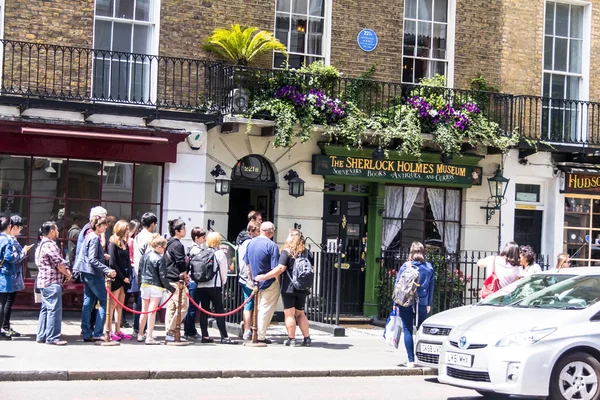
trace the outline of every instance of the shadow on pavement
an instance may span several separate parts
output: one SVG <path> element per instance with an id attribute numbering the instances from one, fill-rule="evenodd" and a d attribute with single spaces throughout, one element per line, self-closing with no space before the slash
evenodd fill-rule
<path id="1" fill-rule="evenodd" d="M 4 358 L 8 359 L 6 358 L 15 358 L 15 356 L 7 355 L 0 355 L 0 359 Z"/>
<path id="2" fill-rule="evenodd" d="M 354 346 L 352 344 L 342 343 L 334 343 L 316 342 L 312 342 L 312 343 L 311 347 L 315 348 L 319 348 L 337 350 L 346 350 Z"/>

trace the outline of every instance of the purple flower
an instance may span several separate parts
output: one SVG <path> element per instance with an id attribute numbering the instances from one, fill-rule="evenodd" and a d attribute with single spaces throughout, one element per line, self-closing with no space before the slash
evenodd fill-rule
<path id="1" fill-rule="evenodd" d="M 418 110 L 420 118 L 425 118 L 429 117 L 430 113 L 430 112 L 433 108 L 431 104 L 430 104 L 423 98 L 418 96 L 414 96 L 414 97 L 408 99 L 408 103 L 415 109 Z"/>
<path id="2" fill-rule="evenodd" d="M 470 113 L 479 113 L 480 111 L 480 109 L 478 105 L 474 103 L 468 102 L 464 104 L 460 107 Z"/>

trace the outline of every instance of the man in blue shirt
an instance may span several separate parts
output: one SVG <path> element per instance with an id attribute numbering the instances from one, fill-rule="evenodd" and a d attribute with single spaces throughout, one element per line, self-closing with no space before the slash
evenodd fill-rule
<path id="1" fill-rule="evenodd" d="M 268 273 L 279 265 L 279 249 L 276 243 L 272 241 L 275 230 L 273 223 L 269 222 L 262 222 L 260 230 L 260 235 L 252 239 L 248 245 L 244 258 L 244 262 L 249 266 L 249 279 L 255 276 Z M 266 337 L 267 329 L 270 323 L 275 310 L 280 293 L 280 283 L 275 279 L 269 279 L 259 284 L 260 300 L 258 305 L 257 324 L 257 334 L 259 342 L 268 344 L 271 343 Z"/>

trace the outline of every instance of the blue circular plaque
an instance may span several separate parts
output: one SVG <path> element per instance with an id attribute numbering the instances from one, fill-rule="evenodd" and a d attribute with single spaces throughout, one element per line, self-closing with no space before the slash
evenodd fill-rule
<path id="1" fill-rule="evenodd" d="M 378 38 L 376 34 L 373 30 L 369 29 L 364 29 L 359 32 L 357 37 L 357 41 L 359 46 L 362 50 L 366 52 L 370 52 L 374 50 L 377 46 L 378 42 Z"/>

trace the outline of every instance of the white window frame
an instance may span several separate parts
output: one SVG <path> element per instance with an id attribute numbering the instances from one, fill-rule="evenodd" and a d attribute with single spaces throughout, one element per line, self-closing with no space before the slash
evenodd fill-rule
<path id="1" fill-rule="evenodd" d="M 575 99 L 581 102 L 585 102 L 589 101 L 590 66 L 591 60 L 591 28 L 592 6 L 591 2 L 578 0 L 544 0 L 543 21 L 544 27 L 542 37 L 542 58 L 541 91 L 540 95 L 544 99 L 544 77 L 545 73 L 566 76 L 581 76 L 581 80 L 579 90 L 579 99 Z M 547 7 L 549 2 L 568 5 L 583 6 L 582 59 L 581 74 L 571 73 L 567 71 L 546 70 L 544 65 L 545 43 L 546 32 L 545 29 L 545 22 Z M 581 132 L 581 138 L 575 138 L 583 141 L 587 141 L 588 133 L 587 124 L 582 127 L 580 126 L 576 127 L 576 132 Z M 588 115 L 586 107 L 578 111 L 582 116 L 577 118 L 577 124 L 588 120 Z M 546 134 L 544 125 L 541 123 L 542 135 Z M 581 146 L 580 142 L 571 144 L 575 146 Z M 560 143 L 563 145 L 569 145 L 570 143 Z M 549 110 L 551 111 L 553 107 L 550 105 Z M 554 61 L 554 51 L 553 56 Z M 552 97 L 547 98 L 552 99 Z"/>
<path id="2" fill-rule="evenodd" d="M 333 0 L 324 0 L 324 15 L 323 20 L 324 24 L 323 29 L 322 47 L 323 51 L 323 60 L 326 65 L 330 65 L 331 55 L 331 40 L 332 18 L 332 6 Z M 274 0 L 274 11 L 273 30 L 274 36 L 276 35 L 277 13 L 277 0 Z M 287 53 L 290 55 L 300 55 L 306 57 L 315 56 L 307 53 L 290 52 L 288 49 Z M 274 69 L 279 69 L 279 67 L 275 65 L 275 53 L 279 53 L 277 51 L 273 51 L 273 58 L 272 65 Z M 288 32 L 288 44 L 289 46 L 291 29 Z M 290 12 L 289 14 L 291 19 L 292 12 Z"/>
<path id="3" fill-rule="evenodd" d="M 447 43 L 446 54 L 447 69 L 446 74 L 446 83 L 447 87 L 453 87 L 454 83 L 455 55 L 455 43 L 456 21 L 456 0 L 448 0 L 447 19 L 446 25 L 447 29 L 447 35 L 446 39 Z M 404 36 L 403 34 L 402 45 L 401 61 L 403 64 L 404 54 Z M 409 56 L 413 58 L 423 59 L 429 61 L 444 61 L 439 59 L 431 59 L 420 57 Z M 403 82 L 402 79 L 402 70 L 400 74 L 400 79 L 402 83 L 411 84 L 417 84 L 419 83 Z M 406 19 L 403 13 L 402 17 L 403 27 Z"/>
<path id="4" fill-rule="evenodd" d="M 96 15 L 96 0 L 94 3 L 93 40 L 93 49 L 96 49 L 95 37 L 96 25 L 96 21 L 99 20 L 110 22 L 118 22 L 131 23 L 135 25 L 141 25 L 153 27 L 149 55 L 154 56 L 158 56 L 159 52 L 160 24 L 160 16 L 161 0 L 151 0 L 150 5 L 150 21 L 140 21 L 132 19 L 116 18 Z M 153 72 L 151 77 L 150 86 L 150 101 L 155 104 L 157 100 L 158 82 L 158 63 L 155 57 L 151 62 L 150 67 Z M 94 79 L 93 68 L 96 63 L 92 62 L 92 70 L 91 93 L 94 94 Z M 111 46 L 112 48 L 114 30 L 111 31 Z M 131 89 L 129 86 L 128 91 L 128 97 L 130 99 Z M 109 72 L 109 82 L 112 80 Z M 135 12 L 135 2 L 134 4 L 134 14 Z M 133 42 L 133 34 L 131 39 Z M 112 71 L 112 66 L 110 70 Z"/>

